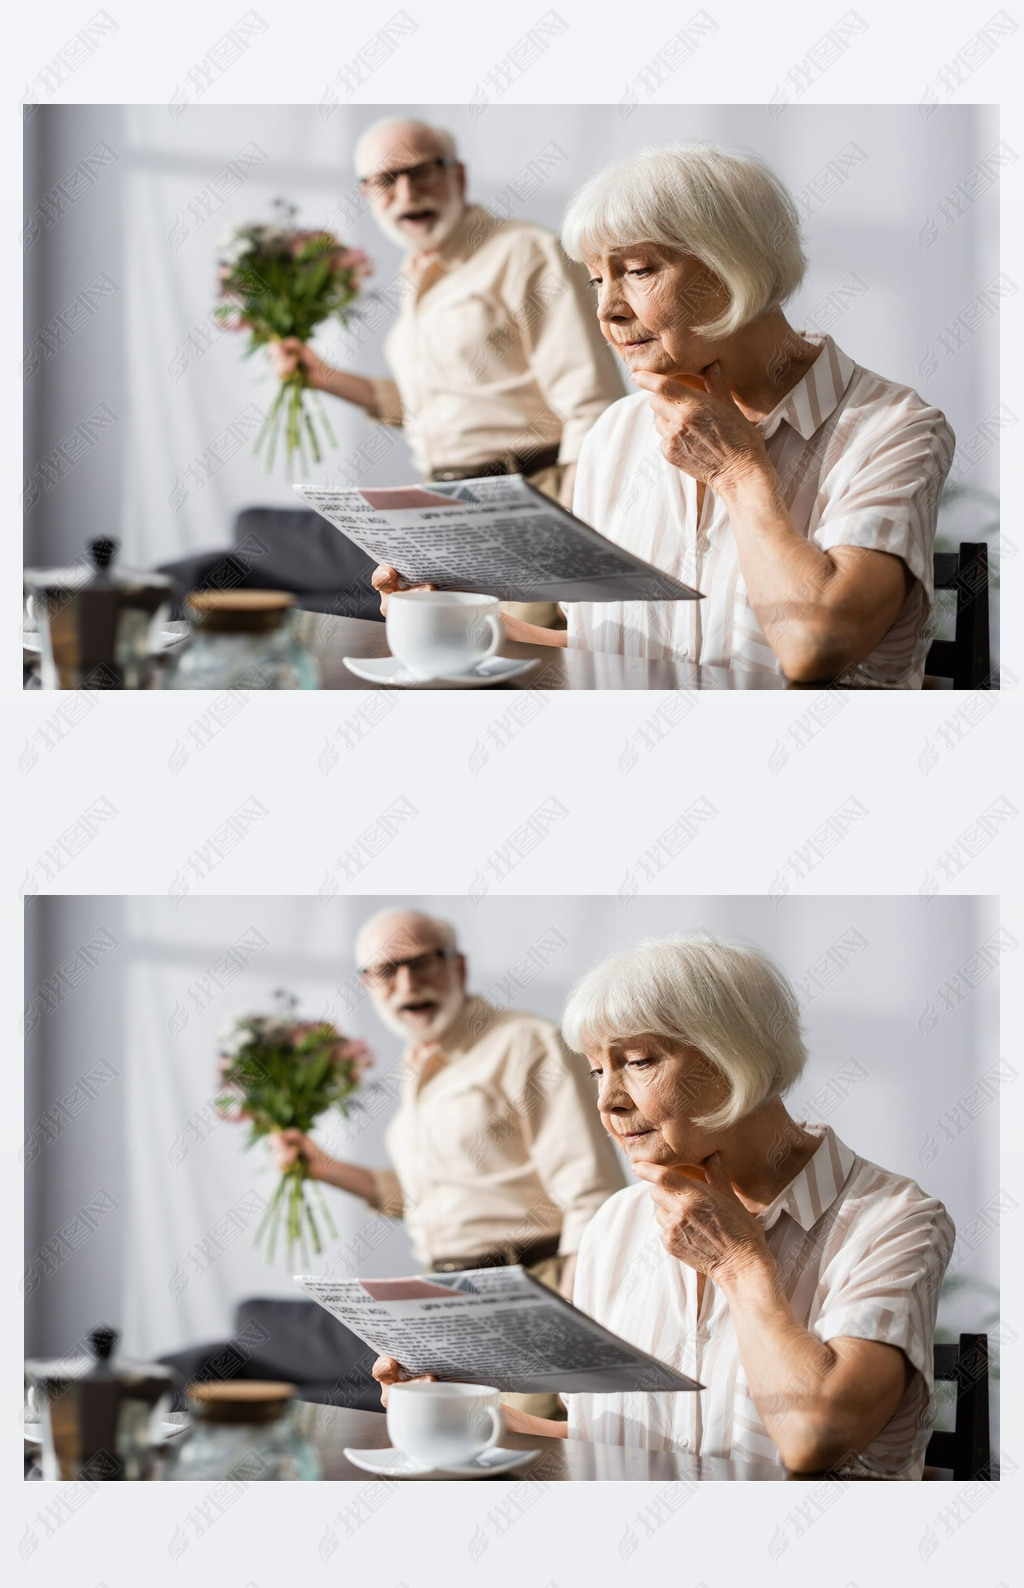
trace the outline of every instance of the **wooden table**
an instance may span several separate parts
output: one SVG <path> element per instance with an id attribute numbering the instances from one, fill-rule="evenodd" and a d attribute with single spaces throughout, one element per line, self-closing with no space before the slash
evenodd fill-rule
<path id="1" fill-rule="evenodd" d="M 568 648 L 527 644 L 505 640 L 501 654 L 516 660 L 536 659 L 538 665 L 512 681 L 490 687 L 496 689 L 629 690 L 782 690 L 794 687 L 783 676 L 760 672 L 627 657 Z M 362 690 L 387 687 L 359 679 L 345 667 L 342 657 L 376 658 L 389 656 L 384 623 L 303 611 L 299 619 L 299 633 L 319 659 L 325 690 Z"/>
<path id="2" fill-rule="evenodd" d="M 683 1454 L 594 1444 L 580 1440 L 508 1433 L 499 1440 L 503 1448 L 539 1451 L 537 1459 L 531 1465 L 506 1474 L 504 1480 L 560 1481 L 583 1480 L 785 1481 L 793 1476 L 772 1463 L 687 1456 Z M 343 1453 L 344 1448 L 390 1448 L 384 1414 L 305 1402 L 299 1404 L 299 1425 L 319 1450 L 325 1480 L 370 1482 L 373 1476 L 350 1462 Z M 497 1476 L 473 1481 L 500 1481 Z"/>

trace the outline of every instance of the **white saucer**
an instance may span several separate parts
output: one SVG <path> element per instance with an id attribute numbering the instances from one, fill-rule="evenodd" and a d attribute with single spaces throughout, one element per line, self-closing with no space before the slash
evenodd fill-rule
<path id="1" fill-rule="evenodd" d="M 357 658 L 345 656 L 342 661 L 354 675 L 369 682 L 404 688 L 473 688 L 503 682 L 522 675 L 537 664 L 537 659 L 517 660 L 494 655 L 466 674 L 440 676 L 429 680 L 420 680 L 403 664 L 393 657 L 377 658 Z"/>
<path id="2" fill-rule="evenodd" d="M 170 650 L 184 639 L 189 631 L 189 623 L 181 621 L 169 621 L 157 635 L 154 642 L 154 654 Z M 23 651 L 34 654 L 41 654 L 42 650 L 40 631 L 26 628 L 23 632 Z"/>
<path id="3" fill-rule="evenodd" d="M 541 1452 L 535 1450 L 519 1451 L 495 1446 L 483 1452 L 468 1463 L 449 1467 L 423 1468 L 404 1452 L 395 1448 L 354 1449 L 345 1447 L 344 1455 L 355 1465 L 378 1476 L 394 1478 L 427 1478 L 431 1477 L 476 1478 L 499 1474 L 518 1469 L 532 1462 Z"/>

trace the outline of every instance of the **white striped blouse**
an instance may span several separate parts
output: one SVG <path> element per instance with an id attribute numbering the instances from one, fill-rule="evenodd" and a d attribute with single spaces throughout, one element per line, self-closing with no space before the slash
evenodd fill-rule
<path id="1" fill-rule="evenodd" d="M 911 1181 L 860 1158 L 825 1125 L 804 1124 L 822 1143 L 808 1163 L 759 1217 L 796 1321 L 824 1342 L 846 1336 L 900 1346 L 916 1371 L 895 1414 L 848 1470 L 908 1479 L 920 1478 L 934 1414 L 933 1339 L 939 1287 L 950 1257 L 955 1231 L 945 1207 Z M 570 1435 L 594 1442 L 783 1463 L 749 1392 L 726 1299 L 708 1279 L 699 1317 L 696 1308 L 696 1271 L 666 1253 L 646 1183 L 616 1193 L 602 1205 L 583 1234 L 574 1286 L 573 1303 L 620 1336 L 706 1386 L 700 1391 L 567 1396 Z"/>
<path id="2" fill-rule="evenodd" d="M 758 426 L 779 479 L 794 528 L 824 550 L 850 544 L 902 557 L 915 582 L 893 626 L 869 655 L 845 675 L 845 682 L 863 686 L 919 688 L 934 631 L 933 545 L 940 493 L 952 461 L 954 436 L 944 416 L 911 390 L 857 366 L 827 334 L 799 333 L 823 349 L 806 375 Z M 569 645 L 595 651 L 778 672 L 781 668 L 750 607 L 725 506 L 708 490 L 698 525 L 695 480 L 665 460 L 646 391 L 615 402 L 598 419 L 582 444 L 572 511 L 607 537 L 703 593 L 703 601 L 567 603 Z"/>

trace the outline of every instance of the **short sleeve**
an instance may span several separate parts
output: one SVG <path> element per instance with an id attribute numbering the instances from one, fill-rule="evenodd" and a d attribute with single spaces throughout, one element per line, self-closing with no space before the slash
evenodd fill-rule
<path id="1" fill-rule="evenodd" d="M 921 406 L 890 416 L 878 440 L 866 443 L 862 457 L 854 462 L 852 474 L 846 478 L 847 457 L 840 462 L 836 480 L 823 482 L 830 498 L 811 534 L 814 541 L 824 552 L 840 546 L 858 546 L 899 556 L 924 589 L 930 606 L 933 598 L 933 552 L 940 495 L 953 458 L 954 434 L 939 409 Z"/>
<path id="2" fill-rule="evenodd" d="M 844 1335 L 898 1346 L 931 1387 L 933 1372 L 933 1343 L 939 1288 L 951 1255 L 955 1231 L 952 1221 L 940 1201 L 923 1197 L 902 1208 L 887 1208 L 884 1219 L 858 1236 L 856 1225 L 851 1232 L 847 1250 L 835 1260 L 844 1270 L 836 1275 L 811 1331 L 824 1342 Z M 828 1270 L 822 1278 L 829 1285 Z"/>

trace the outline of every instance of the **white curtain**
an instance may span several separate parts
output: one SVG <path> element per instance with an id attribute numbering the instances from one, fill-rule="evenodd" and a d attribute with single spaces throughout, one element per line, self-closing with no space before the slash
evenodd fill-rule
<path id="1" fill-rule="evenodd" d="M 336 1155 L 371 1165 L 384 1163 L 382 1132 L 392 1105 L 399 1044 L 382 1029 L 352 978 L 351 944 L 357 923 L 391 899 L 239 898 L 38 898 L 31 903 L 29 987 L 49 987 L 30 1022 L 29 1132 L 47 1118 L 27 1174 L 28 1264 L 100 1189 L 116 1204 L 72 1251 L 37 1264 L 28 1307 L 28 1345 L 33 1352 L 65 1349 L 101 1316 L 124 1329 L 126 1349 L 145 1355 L 228 1335 L 235 1304 L 253 1294 L 296 1295 L 283 1259 L 267 1269 L 253 1244 L 252 1191 L 264 1197 L 273 1182 L 265 1147 L 243 1151 L 244 1127 L 213 1120 L 217 1031 L 237 1012 L 268 1008 L 275 988 L 290 988 L 310 1015 L 328 1014 L 375 1049 L 380 1089 L 365 1117 L 323 1136 Z M 824 1117 L 857 1152 L 913 1178 L 946 1203 L 960 1229 L 972 1232 L 960 1272 L 973 1280 L 996 1281 L 998 1233 L 983 1234 L 999 1189 L 996 989 L 1000 960 L 994 903 L 966 898 L 795 898 L 596 898 L 422 898 L 411 902 L 453 920 L 469 956 L 472 989 L 556 1019 L 572 981 L 606 953 L 646 936 L 703 926 L 765 945 L 795 983 L 804 1011 L 811 1064 L 792 1101 L 793 1113 Z M 356 1200 L 327 1189 L 339 1234 L 323 1260 L 366 1275 L 409 1273 L 412 1259 L 400 1225 L 384 1226 Z M 55 1004 L 56 970 L 100 929 L 115 942 Z M 52 1122 L 83 1075 L 111 1075 L 91 1086 L 56 1136 Z M 968 1325 L 988 1299 L 966 1291 L 961 1304 Z M 988 1075 L 956 1116 L 958 1101 Z"/>

